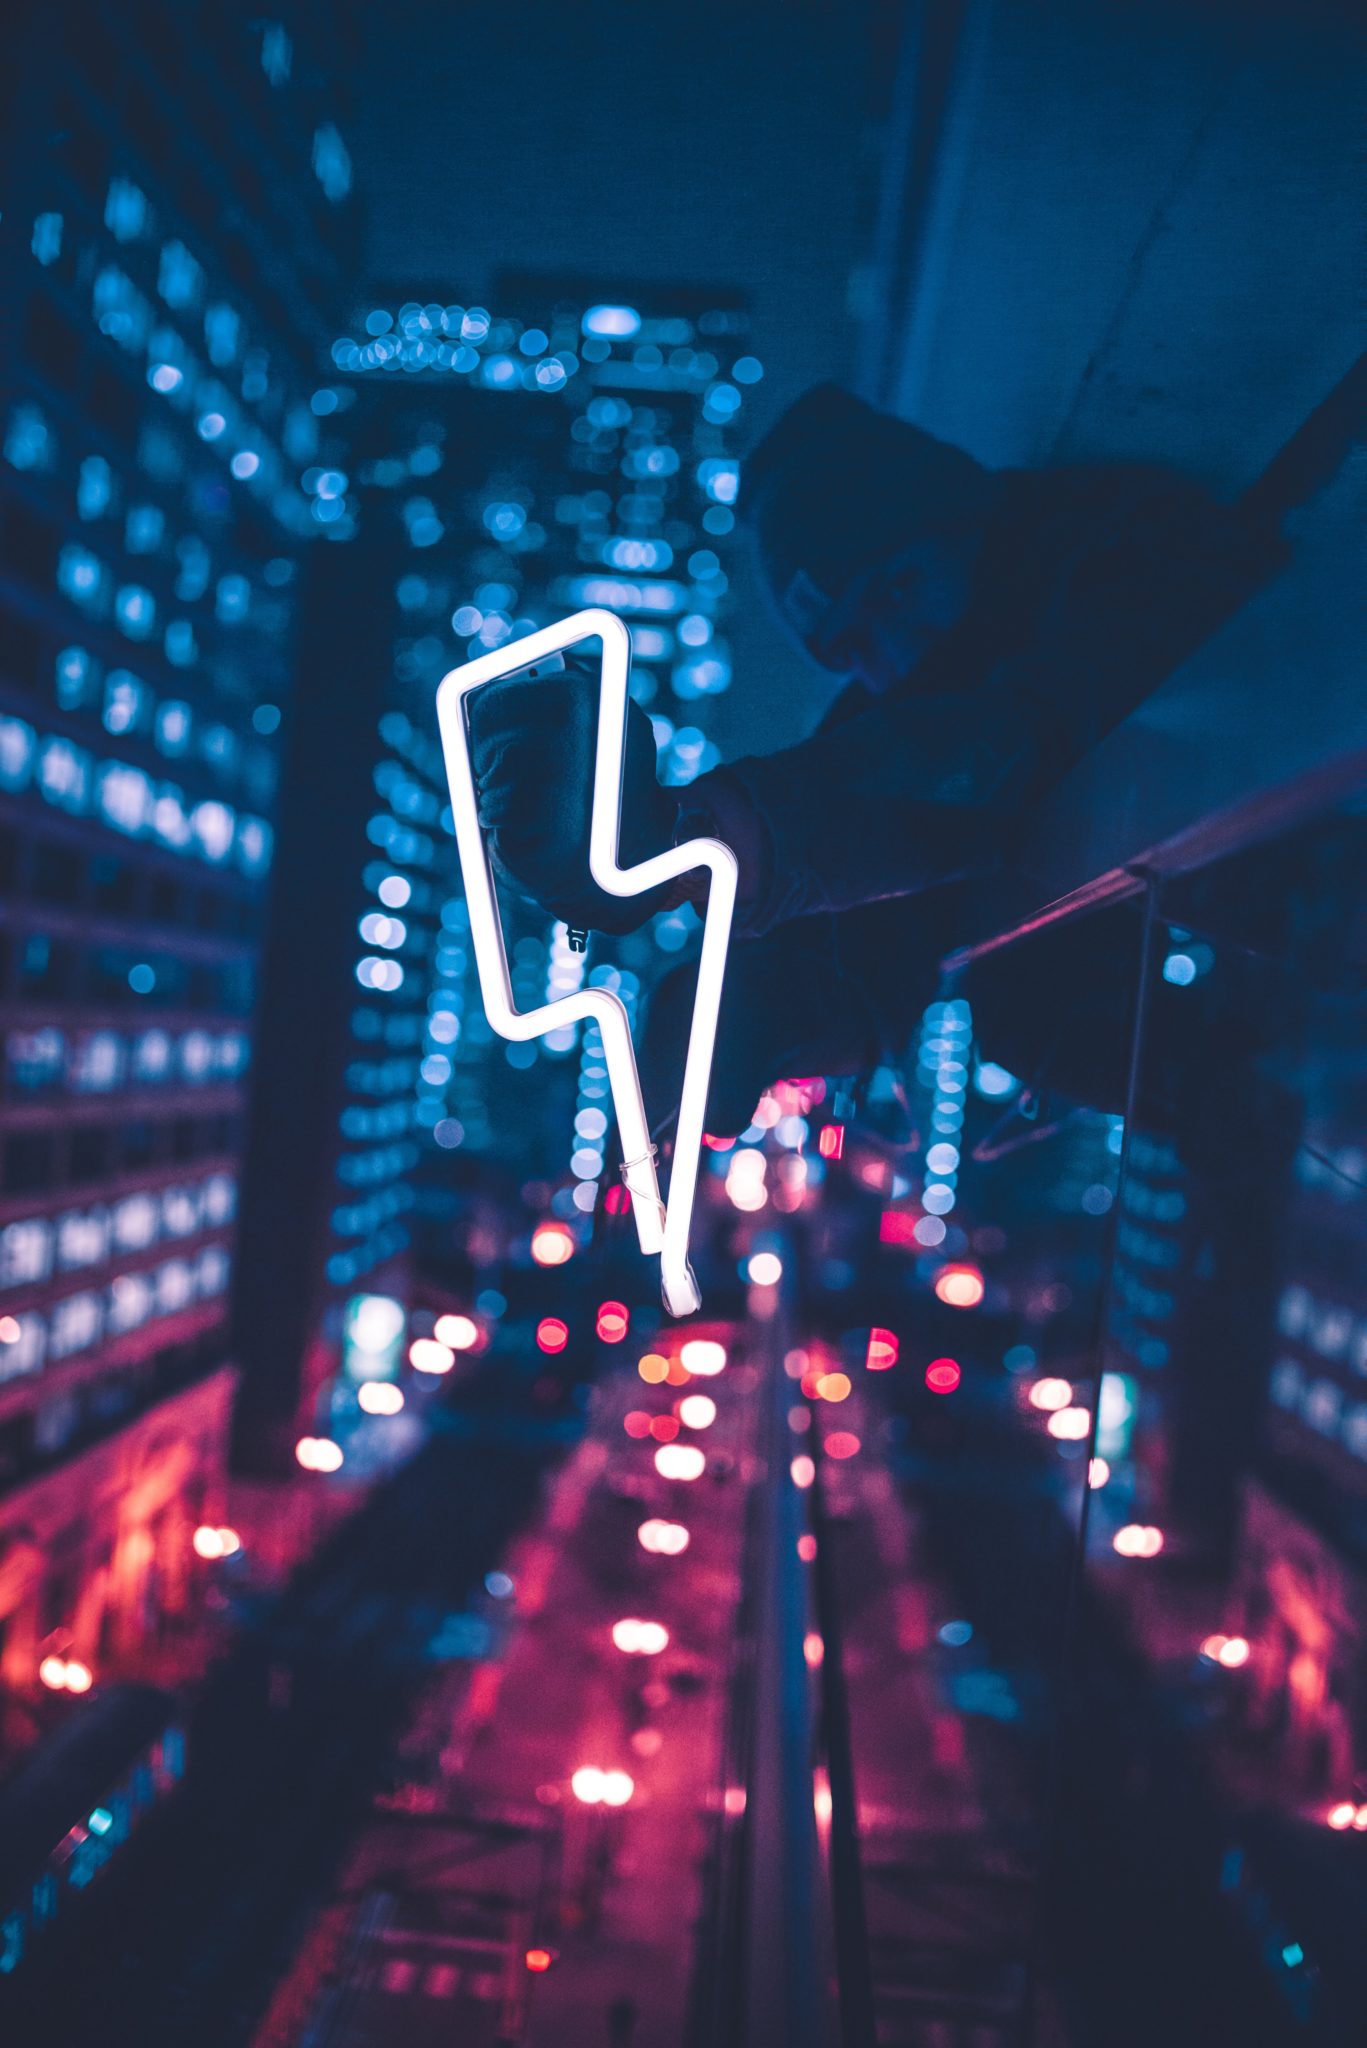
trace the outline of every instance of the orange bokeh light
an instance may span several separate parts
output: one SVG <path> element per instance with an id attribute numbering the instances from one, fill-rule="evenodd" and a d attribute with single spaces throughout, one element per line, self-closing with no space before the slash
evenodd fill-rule
<path id="1" fill-rule="evenodd" d="M 573 1255 L 575 1247 L 572 1234 L 562 1223 L 544 1222 L 537 1225 L 532 1235 L 530 1248 L 533 1260 L 543 1267 L 555 1267 L 566 1263 Z"/>

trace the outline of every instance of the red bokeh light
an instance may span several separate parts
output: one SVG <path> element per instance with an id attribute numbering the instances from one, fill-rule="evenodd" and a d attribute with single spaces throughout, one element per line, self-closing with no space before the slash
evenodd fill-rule
<path id="1" fill-rule="evenodd" d="M 526 1950 L 524 1961 L 528 1971 L 537 1974 L 547 1972 L 551 1967 L 554 1959 L 551 1951 L 537 1946 Z"/>
<path id="2" fill-rule="evenodd" d="M 597 1318 L 597 1334 L 603 1342 L 614 1343 L 621 1342 L 627 1334 L 629 1326 L 629 1313 L 625 1305 L 618 1301 L 608 1300 L 600 1305 Z"/>
<path id="3" fill-rule="evenodd" d="M 604 1206 L 608 1214 L 617 1215 L 625 1212 L 629 1206 L 630 1196 L 626 1187 L 619 1183 L 608 1188 L 604 1198 Z"/>
<path id="4" fill-rule="evenodd" d="M 642 1439 L 651 1434 L 651 1417 L 645 1411 L 629 1411 L 624 1418 L 624 1427 L 627 1434 L 633 1438 Z"/>
<path id="5" fill-rule="evenodd" d="M 873 1371 L 889 1369 L 897 1363 L 899 1352 L 899 1341 L 895 1333 L 888 1329 L 876 1326 L 870 1332 L 865 1364 L 867 1369 Z"/>
<path id="6" fill-rule="evenodd" d="M 842 1157 L 845 1134 L 845 1125 L 832 1123 L 821 1128 L 818 1139 L 818 1151 L 821 1156 L 833 1160 L 838 1160 Z"/>
<path id="7" fill-rule="evenodd" d="M 649 1422 L 649 1433 L 656 1441 L 664 1443 L 673 1441 L 680 1434 L 680 1424 L 677 1418 L 672 1415 L 657 1415 Z"/>
<path id="8" fill-rule="evenodd" d="M 930 1392 L 942 1395 L 950 1394 L 959 1386 L 961 1379 L 961 1370 L 957 1362 L 949 1358 L 942 1358 L 934 1361 L 926 1368 L 925 1383 Z"/>
<path id="9" fill-rule="evenodd" d="M 564 1321 L 554 1317 L 546 1317 L 539 1321 L 536 1332 L 536 1344 L 544 1353 L 557 1353 L 563 1351 L 568 1341 L 568 1328 Z"/>
<path id="10" fill-rule="evenodd" d="M 828 1455 L 838 1460 L 843 1460 L 855 1457 L 861 1448 L 861 1439 L 851 1431 L 838 1430 L 830 1433 L 825 1439 L 824 1448 Z"/>

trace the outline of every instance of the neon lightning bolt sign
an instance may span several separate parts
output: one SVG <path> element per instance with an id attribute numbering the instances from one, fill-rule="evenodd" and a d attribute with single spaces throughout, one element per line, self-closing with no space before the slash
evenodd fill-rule
<path id="1" fill-rule="evenodd" d="M 630 658 L 630 635 L 620 619 L 607 610 L 591 608 L 451 671 L 437 689 L 437 710 L 477 969 L 486 1014 L 493 1030 L 509 1041 L 527 1041 L 580 1019 L 592 1019 L 600 1029 L 639 1243 L 645 1255 L 660 1254 L 663 1305 L 675 1317 L 695 1313 L 701 1302 L 688 1254 L 708 1089 L 737 885 L 737 865 L 733 851 L 716 839 L 693 839 L 625 869 L 618 863 Z M 710 878 L 692 1022 L 686 1055 L 667 1201 L 662 1200 L 627 1012 L 618 997 L 596 986 L 524 1012 L 515 1009 L 492 868 L 479 822 L 469 740 L 467 701 L 473 691 L 596 638 L 601 646 L 600 700 L 588 863 L 594 880 L 608 895 L 639 895 L 698 868 L 707 868 Z"/>

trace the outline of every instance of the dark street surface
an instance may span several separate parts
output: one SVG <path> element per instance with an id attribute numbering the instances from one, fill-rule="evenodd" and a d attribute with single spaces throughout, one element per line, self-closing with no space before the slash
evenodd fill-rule
<path id="1" fill-rule="evenodd" d="M 435 1437 L 396 1483 L 379 1493 L 316 1561 L 306 1577 L 238 1648 L 205 1694 L 191 1725 L 191 1766 L 185 1789 L 129 1849 L 119 1885 L 92 1888 L 82 1914 L 35 1970 L 3 2032 L 5 2042 L 129 2048 L 233 2048 L 243 2042 L 301 1934 L 298 1913 L 326 1880 L 353 1831 L 390 1740 L 417 1688 L 434 1617 L 465 1603 L 501 1537 L 525 1513 L 553 1450 L 546 1441 L 500 1438 L 495 1424 L 488 1438 Z"/>

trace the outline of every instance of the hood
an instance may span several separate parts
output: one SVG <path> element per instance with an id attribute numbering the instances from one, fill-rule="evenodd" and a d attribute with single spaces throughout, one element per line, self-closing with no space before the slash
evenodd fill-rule
<path id="1" fill-rule="evenodd" d="M 816 659 L 833 668 L 845 665 L 829 651 L 853 598 L 873 573 L 897 563 L 913 564 L 901 600 L 909 609 L 906 625 L 930 641 L 955 623 L 967 604 L 972 572 L 987 524 L 1003 487 L 1003 479 L 957 448 L 874 408 L 831 383 L 805 393 L 761 442 L 744 471 L 742 514 L 754 535 L 761 571 L 786 627 Z"/>

